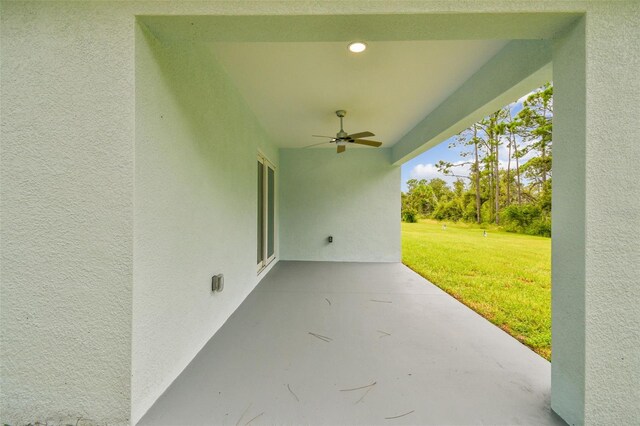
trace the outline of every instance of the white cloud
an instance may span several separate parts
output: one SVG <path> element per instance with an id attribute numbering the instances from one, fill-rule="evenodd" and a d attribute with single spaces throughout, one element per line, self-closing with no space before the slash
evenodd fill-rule
<path id="1" fill-rule="evenodd" d="M 506 169 L 507 165 L 507 161 L 509 153 L 507 145 L 503 143 L 500 147 L 499 151 L 500 167 Z M 519 164 L 521 165 L 525 163 L 529 160 L 538 154 L 534 151 L 530 151 L 519 159 Z M 515 169 L 515 160 L 513 157 L 511 160 L 511 167 Z M 520 149 L 523 149 L 524 145 L 527 145 L 521 142 L 519 146 Z"/>
<path id="2" fill-rule="evenodd" d="M 433 164 L 429 163 L 427 164 L 417 164 L 411 171 L 409 175 L 409 179 L 423 179 L 430 180 L 436 178 L 442 179 L 448 183 L 451 184 L 459 178 L 452 176 L 448 176 L 438 171 L 438 168 Z M 462 176 L 468 176 L 470 172 L 470 165 L 466 164 L 462 161 L 454 163 L 456 166 L 451 169 L 454 174 Z"/>
<path id="3" fill-rule="evenodd" d="M 430 180 L 436 178 L 442 179 L 450 185 L 458 179 L 458 177 L 445 175 L 439 171 L 435 164 L 431 163 L 419 164 L 413 167 L 409 173 L 409 179 L 421 179 Z M 471 164 L 463 164 L 468 161 L 459 160 L 461 161 L 454 162 L 454 167 L 451 168 L 452 173 L 459 176 L 470 176 L 471 170 Z M 501 170 L 507 170 L 508 148 L 504 145 L 500 147 L 499 153 L 500 159 L 499 163 Z M 518 160 L 521 166 L 537 154 L 534 152 L 530 152 Z M 511 167 L 512 173 L 515 173 L 516 164 L 514 158 L 511 161 Z M 463 178 L 464 183 L 468 185 L 468 180 Z"/>
<path id="4" fill-rule="evenodd" d="M 440 177 L 441 174 L 433 164 L 418 164 L 410 171 L 410 178 L 415 179 L 426 179 L 428 180 L 436 177 Z"/>

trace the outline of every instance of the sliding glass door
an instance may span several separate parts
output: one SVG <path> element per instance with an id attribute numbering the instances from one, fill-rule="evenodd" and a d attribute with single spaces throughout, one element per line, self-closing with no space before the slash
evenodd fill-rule
<path id="1" fill-rule="evenodd" d="M 276 235 L 275 224 L 275 168 L 264 156 L 259 156 L 257 162 L 257 202 L 257 264 L 258 272 L 270 263 L 275 257 L 275 239 Z"/>

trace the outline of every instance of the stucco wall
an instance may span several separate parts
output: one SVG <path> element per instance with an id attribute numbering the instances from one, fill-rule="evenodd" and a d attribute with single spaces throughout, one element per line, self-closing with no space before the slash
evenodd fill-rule
<path id="1" fill-rule="evenodd" d="M 130 397 L 132 273 L 133 269 L 134 51 L 130 30 L 133 18 L 99 3 L 89 8 L 50 3 L 3 2 L 1 14 L 1 130 L 2 140 L 1 189 L 2 251 L 0 324 L 1 369 L 0 422 L 14 425 L 47 421 L 51 424 L 74 424 L 81 417 L 111 424 L 129 423 Z"/>
<path id="2" fill-rule="evenodd" d="M 585 67 L 584 19 L 554 40 L 553 53 L 554 82 L 553 177 L 552 300 L 553 347 L 552 360 L 552 407 L 570 423 L 579 424 L 584 422 L 585 344 L 585 333 L 584 329 L 585 313 L 584 283 L 585 277 L 585 157 L 586 153 L 585 134 L 585 73 L 578 70 Z"/>
<path id="3" fill-rule="evenodd" d="M 281 172 L 280 211 L 281 230 L 280 235 L 282 259 L 291 260 L 394 262 L 400 261 L 400 167 L 390 165 L 390 150 L 381 148 L 348 149 L 339 156 L 334 149 L 282 149 L 280 155 Z M 333 243 L 326 242 L 329 235 L 334 237 Z"/>
<path id="4" fill-rule="evenodd" d="M 640 11 L 640 1 L 594 4 L 586 18 L 586 97 L 586 156 L 585 239 L 586 253 L 584 258 L 586 282 L 585 287 L 585 422 L 589 424 L 638 424 L 640 420 L 640 265 L 640 146 L 637 139 L 640 134 Z"/>
<path id="5" fill-rule="evenodd" d="M 134 233 L 133 349 L 132 364 L 132 419 L 136 422 L 183 369 L 256 285 L 257 181 L 256 161 L 259 148 L 277 165 L 278 153 L 221 68 L 203 45 L 188 43 L 161 44 L 145 28 L 139 28 L 136 41 L 136 115 Z M 225 287 L 222 293 L 211 293 L 211 275 L 225 273 Z"/>
<path id="6" fill-rule="evenodd" d="M 554 45 L 555 116 L 554 120 L 553 307 L 552 407 L 571 424 L 636 424 L 640 418 L 640 332 L 639 287 L 640 265 L 640 178 L 637 165 L 640 160 L 640 146 L 636 142 L 640 129 L 640 106 L 636 100 L 640 97 L 640 2 L 620 2 L 615 4 L 598 3 L 591 5 L 589 13 L 572 28 L 557 36 Z"/>
<path id="7" fill-rule="evenodd" d="M 74 423 L 80 415 L 97 423 L 129 423 L 134 258 L 133 219 L 135 140 L 135 16 L 147 14 L 292 15 L 308 13 L 326 15 L 341 13 L 448 13 L 487 13 L 586 12 L 584 38 L 585 64 L 575 64 L 564 78 L 579 80 L 584 74 L 585 122 L 583 139 L 579 134 L 571 141 L 584 149 L 585 168 L 570 168 L 567 174 L 584 194 L 584 204 L 577 193 L 566 210 L 584 210 L 584 227 L 554 230 L 554 243 L 569 248 L 584 241 L 584 256 L 572 256 L 565 250 L 554 253 L 554 263 L 566 263 L 565 271 L 578 271 L 553 284 L 568 290 L 563 299 L 554 298 L 554 313 L 578 311 L 583 306 L 586 320 L 567 322 L 564 336 L 584 334 L 584 360 L 570 351 L 581 350 L 569 344 L 565 359 L 575 364 L 572 371 L 584 371 L 585 385 L 572 384 L 585 398 L 557 399 L 562 389 L 554 378 L 554 407 L 563 413 L 584 411 L 585 422 L 597 424 L 632 424 L 639 416 L 640 337 L 639 333 L 640 217 L 638 124 L 640 88 L 637 76 L 640 40 L 639 2 L 541 2 L 497 0 L 483 2 L 437 1 L 390 1 L 367 3 L 346 0 L 339 2 L 1 2 L 0 82 L 2 155 L 0 173 L 2 235 L 0 282 L 1 421 L 14 423 L 41 421 Z M 511 26 L 473 28 L 447 26 L 438 29 L 441 38 L 466 34 L 536 34 L 537 26 L 527 27 L 521 17 Z M 564 101 L 570 116 L 582 107 L 570 95 Z M 380 40 L 391 29 L 383 25 L 375 28 Z M 218 303 L 217 296 L 204 295 L 205 303 Z M 563 350 L 554 347 L 554 358 Z M 560 337 L 554 330 L 554 346 Z"/>

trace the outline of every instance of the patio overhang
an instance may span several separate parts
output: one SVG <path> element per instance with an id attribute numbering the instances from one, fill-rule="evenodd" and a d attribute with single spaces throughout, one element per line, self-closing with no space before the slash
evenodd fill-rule
<path id="1" fill-rule="evenodd" d="M 549 39 L 583 14 L 572 9 L 563 12 L 533 13 L 522 12 L 502 13 L 422 13 L 418 10 L 414 13 L 398 13 L 388 12 L 335 14 L 330 8 L 325 12 L 307 13 L 293 10 L 287 15 L 260 14 L 252 15 L 138 15 L 138 21 L 146 25 L 160 38 L 172 41 L 197 40 L 202 42 L 322 42 L 343 41 L 357 38 L 373 41 L 443 40 L 486 40 L 497 39 L 534 40 Z"/>
<path id="2" fill-rule="evenodd" d="M 400 139 L 392 148 L 392 164 L 401 164 L 429 149 L 465 129 L 475 122 L 519 98 L 552 79 L 552 48 L 550 40 L 513 40 L 480 69 L 455 92 Z"/>
<path id="3" fill-rule="evenodd" d="M 302 206 L 314 215 L 290 208 L 277 232 L 300 232 L 284 252 L 288 259 L 335 260 L 361 247 L 359 262 L 378 254 L 382 260 L 399 259 L 399 163 L 443 137 L 452 135 L 507 98 L 548 79 L 550 41 L 554 75 L 553 318 L 552 408 L 570 423 L 629 424 L 640 418 L 639 300 L 640 241 L 640 153 L 638 149 L 640 8 L 635 1 L 401 1 L 367 2 L 345 0 L 340 2 L 217 2 L 1 2 L 2 223 L 1 318 L 2 378 L 0 409 L 7 423 L 57 422 L 63 424 L 89 419 L 94 423 L 134 424 L 257 285 L 255 250 L 257 221 L 256 158 L 258 151 L 271 159 L 292 190 L 282 194 L 281 206 Z M 381 41 L 444 40 L 513 41 L 482 68 L 477 61 L 469 82 L 453 87 L 434 108 L 403 128 L 404 132 L 377 151 L 350 150 L 339 157 L 325 149 L 287 151 L 263 129 L 234 82 L 204 44 L 211 42 L 342 43 L 355 37 Z M 224 293 L 211 293 L 211 275 L 223 272 L 227 279 Z M 389 225 L 387 235 L 375 241 L 370 230 Z M 281 115 L 273 123 L 283 125 L 297 117 Z M 337 230 L 341 232 L 329 246 L 326 237 Z M 533 48 L 524 58 L 517 46 Z"/>

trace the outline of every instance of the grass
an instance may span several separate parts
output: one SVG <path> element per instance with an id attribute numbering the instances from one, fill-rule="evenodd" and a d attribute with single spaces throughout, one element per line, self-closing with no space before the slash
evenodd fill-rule
<path id="1" fill-rule="evenodd" d="M 551 356 L 551 239 L 504 232 L 495 228 L 487 229 L 487 237 L 483 237 L 484 230 L 472 225 L 447 223 L 447 229 L 443 230 L 442 223 L 430 220 L 422 220 L 417 223 L 402 223 L 402 255 L 403 263 L 550 361 Z"/>

